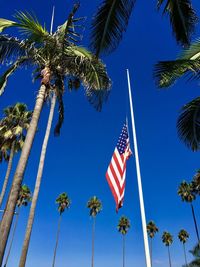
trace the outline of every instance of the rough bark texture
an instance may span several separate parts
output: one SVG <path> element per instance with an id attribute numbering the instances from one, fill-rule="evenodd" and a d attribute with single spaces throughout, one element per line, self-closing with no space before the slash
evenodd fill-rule
<path id="1" fill-rule="evenodd" d="M 14 239 L 15 234 L 18 222 L 20 209 L 19 206 L 16 214 L 15 224 L 14 225 L 13 232 L 10 244 L 6 258 L 4 265 L 4 267 L 8 266 L 7 265 L 11 250 Z"/>
<path id="2" fill-rule="evenodd" d="M 46 86 L 42 84 L 38 93 L 34 110 L 28 131 L 27 132 L 26 138 L 17 167 L 14 177 L 12 186 L 5 210 L 3 216 L 0 226 L 0 267 L 2 264 L 3 258 L 11 226 L 18 197 L 20 190 L 21 185 L 28 160 L 32 145 L 37 129 L 39 119 L 43 105 L 45 97 Z"/>
<path id="3" fill-rule="evenodd" d="M 23 267 L 25 266 L 31 235 L 34 219 L 36 206 L 39 192 L 41 183 L 44 165 L 46 152 L 47 147 L 50 133 L 51 129 L 52 123 L 55 107 L 56 99 L 56 95 L 54 94 L 51 101 L 51 106 L 48 121 L 45 135 L 42 147 L 40 158 L 35 186 L 31 204 L 26 230 L 23 246 L 21 255 L 20 260 L 19 267 Z"/>
<path id="4" fill-rule="evenodd" d="M 3 202 L 7 187 L 11 171 L 13 159 L 15 147 L 15 141 L 13 141 L 11 147 L 9 161 L 8 160 L 8 165 L 4 181 L 2 189 L 0 196 L 0 207 L 1 209 L 2 202 Z"/>
<path id="5" fill-rule="evenodd" d="M 62 218 L 60 213 L 59 221 L 58 222 L 58 226 L 56 239 L 56 243 L 54 251 L 53 261 L 52 266 L 53 267 L 55 266 L 56 255 L 57 249 L 59 238 L 60 230 L 61 218 Z"/>

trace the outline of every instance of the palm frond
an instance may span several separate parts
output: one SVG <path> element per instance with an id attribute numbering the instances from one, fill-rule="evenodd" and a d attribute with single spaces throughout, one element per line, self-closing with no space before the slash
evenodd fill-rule
<path id="1" fill-rule="evenodd" d="M 20 56 L 24 56 L 26 53 L 26 43 L 16 38 L 7 36 L 8 35 L 1 35 L 0 38 L 0 63 L 2 63 L 5 61 L 3 60 L 8 60 L 14 58 L 16 58 Z"/>
<path id="2" fill-rule="evenodd" d="M 200 72 L 200 60 L 180 59 L 172 61 L 162 61 L 158 62 L 155 66 L 154 73 L 154 77 L 156 81 L 157 86 L 161 88 L 168 87 L 174 84 L 175 81 L 182 76 L 186 75 L 187 74 L 188 79 L 190 79 L 199 78 Z"/>
<path id="3" fill-rule="evenodd" d="M 126 31 L 130 15 L 131 15 L 132 9 L 135 3 L 135 0 L 114 0 L 112 1 L 108 0 L 104 0 L 102 4 L 99 7 L 97 12 L 94 17 L 92 24 L 91 43 L 91 47 L 94 52 L 98 57 L 102 53 L 108 54 L 117 48 L 119 43 L 122 38 L 123 32 Z"/>
<path id="4" fill-rule="evenodd" d="M 18 23 L 16 23 L 16 26 L 19 27 L 20 31 L 30 40 L 28 41 L 33 41 L 39 43 L 39 42 L 43 42 L 49 35 L 48 31 L 39 23 L 36 17 L 27 12 L 26 13 L 22 12 L 17 12 L 15 15 L 16 20 L 17 18 Z"/>
<path id="5" fill-rule="evenodd" d="M 92 55 L 89 51 L 82 47 L 72 46 L 67 48 L 66 53 L 67 67 L 66 72 L 80 79 L 82 83 L 86 90 L 86 95 L 88 99 L 94 106 L 98 110 L 100 110 L 104 101 L 106 101 L 108 95 L 110 90 L 111 82 L 106 71 L 105 65 L 98 59 Z"/>
<path id="6" fill-rule="evenodd" d="M 200 59 L 200 39 L 196 39 L 189 47 L 189 48 L 184 49 L 180 55 L 179 59 L 188 59 L 195 60 Z"/>
<path id="7" fill-rule="evenodd" d="M 22 57 L 13 64 L 0 78 L 0 96 L 2 95 L 4 91 L 7 84 L 8 79 L 10 76 L 11 75 L 12 75 L 17 68 L 26 61 L 28 60 L 25 56 L 24 58 Z"/>
<path id="8" fill-rule="evenodd" d="M 163 13 L 169 15 L 170 19 L 170 22 L 172 26 L 172 29 L 177 41 L 177 43 L 188 46 L 190 43 L 191 35 L 193 34 L 197 20 L 196 12 L 195 11 L 192 7 L 191 0 L 167 0 L 167 2 L 164 8 Z M 162 0 L 158 0 L 158 5 L 157 3 L 158 9 L 159 9 L 161 5 L 162 5 L 164 1 Z"/>
<path id="9" fill-rule="evenodd" d="M 16 22 L 9 20 L 1 18 L 0 19 L 0 33 L 5 29 L 16 25 Z"/>
<path id="10" fill-rule="evenodd" d="M 182 111 L 182 112 L 179 117 L 177 123 L 178 134 L 180 139 L 190 148 L 194 151 L 196 151 L 200 149 L 200 97 L 199 97 L 194 100 L 183 106 Z"/>

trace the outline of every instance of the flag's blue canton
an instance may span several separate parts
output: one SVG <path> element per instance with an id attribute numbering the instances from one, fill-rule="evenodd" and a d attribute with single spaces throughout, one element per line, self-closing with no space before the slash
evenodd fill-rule
<path id="1" fill-rule="evenodd" d="M 124 153 L 126 149 L 127 145 L 128 134 L 127 127 L 128 126 L 124 125 L 122 131 L 122 132 L 118 140 L 117 147 L 118 150 L 120 155 Z"/>

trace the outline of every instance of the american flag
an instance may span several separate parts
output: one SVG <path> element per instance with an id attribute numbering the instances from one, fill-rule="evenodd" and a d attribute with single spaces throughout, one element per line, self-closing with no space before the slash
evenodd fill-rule
<path id="1" fill-rule="evenodd" d="M 118 209 L 122 207 L 123 203 L 125 188 L 126 165 L 126 162 L 132 154 L 130 147 L 128 132 L 127 126 L 125 123 L 122 129 L 122 132 L 118 140 L 117 146 L 116 146 L 110 163 L 107 170 L 106 174 L 106 178 L 111 190 L 116 203 L 116 211 L 118 211 Z"/>

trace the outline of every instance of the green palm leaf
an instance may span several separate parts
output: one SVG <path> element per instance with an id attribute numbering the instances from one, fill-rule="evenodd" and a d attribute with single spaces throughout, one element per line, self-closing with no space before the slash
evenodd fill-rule
<path id="1" fill-rule="evenodd" d="M 10 76 L 11 75 L 12 75 L 17 68 L 26 61 L 29 59 L 26 58 L 21 58 L 15 62 L 0 78 L 0 97 L 4 92 L 4 90 L 7 84 L 8 79 Z"/>
<path id="2" fill-rule="evenodd" d="M 9 20 L 1 18 L 0 19 L 0 33 L 5 29 L 9 27 L 15 26 L 16 24 L 16 22 Z"/>
<path id="3" fill-rule="evenodd" d="M 98 9 L 97 13 L 95 14 L 94 19 L 92 23 L 91 46 L 96 55 L 98 56 L 102 53 L 109 53 L 113 51 L 118 45 L 122 37 L 123 32 L 126 30 L 128 23 L 135 1 L 136 0 L 104 0 L 102 4 Z"/>
<path id="4" fill-rule="evenodd" d="M 200 97 L 199 97 L 194 100 L 183 106 L 181 115 L 179 116 L 177 124 L 178 134 L 180 139 L 190 148 L 194 151 L 196 151 L 200 149 Z"/>
<path id="5" fill-rule="evenodd" d="M 197 17 L 195 11 L 192 7 L 191 1 L 189 0 L 168 0 L 165 2 L 167 2 L 164 8 L 163 13 L 169 15 L 170 19 L 170 24 L 171 22 L 173 32 L 176 38 L 177 42 L 183 45 L 189 45 L 190 43 L 191 36 L 194 31 L 195 25 L 197 22 Z M 160 7 L 164 2 L 164 0 L 158 0 L 158 10 Z"/>
<path id="6" fill-rule="evenodd" d="M 89 51 L 82 47 L 72 46 L 66 49 L 67 63 L 67 67 L 66 71 L 70 70 L 70 72 L 73 76 L 77 77 L 81 80 L 83 84 L 86 89 L 86 95 L 90 103 L 94 105 L 97 110 L 100 110 L 104 101 L 106 101 L 109 91 L 111 84 L 110 79 L 108 78 L 105 66 L 101 61 L 92 55 Z"/>

